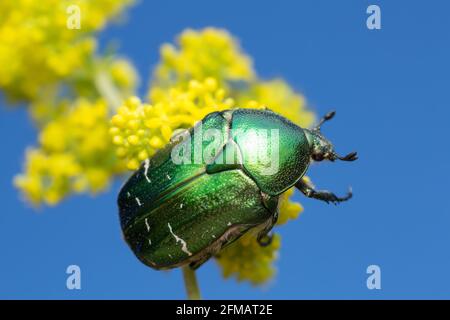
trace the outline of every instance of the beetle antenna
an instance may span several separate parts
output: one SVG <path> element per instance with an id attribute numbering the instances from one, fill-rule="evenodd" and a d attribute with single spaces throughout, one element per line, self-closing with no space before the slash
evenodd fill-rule
<path id="1" fill-rule="evenodd" d="M 327 121 L 331 120 L 335 115 L 336 112 L 334 110 L 332 111 L 327 113 L 319 122 L 314 128 L 313 130 L 318 131 L 320 131 L 321 127 L 321 125 Z"/>
<path id="2" fill-rule="evenodd" d="M 346 155 L 347 156 L 342 157 L 338 155 L 336 155 L 339 160 L 346 161 L 354 161 L 358 159 L 357 152 L 352 152 Z"/>

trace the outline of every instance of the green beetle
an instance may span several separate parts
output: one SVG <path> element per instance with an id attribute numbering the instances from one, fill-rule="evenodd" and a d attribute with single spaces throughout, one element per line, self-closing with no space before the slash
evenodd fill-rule
<path id="1" fill-rule="evenodd" d="M 234 109 L 209 114 L 189 130 L 176 136 L 167 146 L 145 161 L 123 186 L 118 197 L 120 220 L 125 239 L 137 257 L 145 264 L 156 269 L 168 269 L 188 264 L 193 268 L 197 268 L 227 245 L 233 242 L 250 229 L 259 228 L 257 239 L 261 245 L 269 245 L 271 238 L 270 232 L 277 220 L 279 195 L 295 185 L 305 196 L 337 204 L 352 197 L 351 191 L 343 198 L 326 191 L 316 191 L 302 179 L 311 161 L 336 160 L 352 161 L 357 159 L 355 151 L 344 157 L 337 156 L 331 143 L 321 135 L 320 125 L 334 116 L 334 112 L 328 113 L 314 129 L 303 129 L 285 118 L 269 110 Z"/>

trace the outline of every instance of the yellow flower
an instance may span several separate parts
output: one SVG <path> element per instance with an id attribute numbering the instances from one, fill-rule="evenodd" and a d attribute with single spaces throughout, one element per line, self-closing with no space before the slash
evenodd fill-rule
<path id="1" fill-rule="evenodd" d="M 52 101 L 54 100 L 52 95 L 47 96 L 44 94 L 43 96 L 33 102 L 30 106 L 29 111 L 32 118 L 39 127 L 41 127 L 46 124 L 59 117 L 66 112 L 70 107 L 70 101 L 66 99 L 56 102 Z"/>
<path id="2" fill-rule="evenodd" d="M 122 58 L 118 58 L 120 59 L 113 60 L 110 66 L 110 71 L 111 78 L 115 86 L 121 89 L 124 93 L 124 94 L 128 93 L 128 96 L 133 94 L 138 82 L 138 77 L 135 70 L 133 66 L 130 62 Z"/>
<path id="3" fill-rule="evenodd" d="M 306 103 L 304 97 L 298 93 L 296 93 L 282 78 L 269 81 L 257 81 L 250 84 L 248 90 L 238 91 L 236 99 L 238 105 L 245 105 L 254 101 L 255 101 L 266 106 L 273 111 L 279 113 L 302 127 L 306 128 L 312 125 L 315 118 L 313 113 L 307 109 Z"/>
<path id="4" fill-rule="evenodd" d="M 291 188 L 281 195 L 279 202 L 279 215 L 277 223 L 277 225 L 281 225 L 287 223 L 289 219 L 294 219 L 298 218 L 299 214 L 303 211 L 303 207 L 299 203 L 290 201 L 290 197 L 293 196 L 294 192 L 294 188 Z"/>
<path id="5" fill-rule="evenodd" d="M 107 20 L 118 14 L 126 6 L 130 4 L 131 0 L 42 0 L 38 1 L 24 0 L 0 1 L 0 64 L 2 68 L 0 75 L 0 89 L 3 89 L 9 98 L 33 100 L 43 88 L 55 86 L 60 81 L 71 75 L 85 64 L 95 50 L 96 41 L 92 33 L 104 27 Z M 79 29 L 68 29 L 67 21 L 71 14 L 66 11 L 71 5 L 77 5 L 80 9 L 81 24 Z"/>
<path id="6" fill-rule="evenodd" d="M 25 172 L 15 178 L 15 184 L 33 204 L 37 205 L 43 202 L 52 205 L 60 201 L 66 196 L 75 193 L 89 191 L 94 193 L 106 188 L 114 175 L 124 171 L 124 168 L 115 156 L 113 146 L 109 136 L 109 116 L 108 109 L 104 101 L 100 100 L 94 103 L 80 99 L 64 112 L 44 126 L 39 136 L 40 148 L 31 150 L 27 154 Z"/>
<path id="7" fill-rule="evenodd" d="M 262 247 L 256 242 L 256 233 L 250 232 L 244 235 L 237 241 L 222 250 L 216 259 L 222 269 L 223 277 L 235 276 L 238 281 L 246 280 L 256 285 L 263 284 L 275 274 L 275 269 L 272 264 L 277 258 L 279 249 L 281 244 L 281 240 L 279 235 L 275 234 L 270 245 Z"/>
<path id="8" fill-rule="evenodd" d="M 168 86 L 189 81 L 193 79 L 201 81 L 208 77 L 214 77 L 222 87 L 224 80 L 250 80 L 254 78 L 254 74 L 251 58 L 244 54 L 236 40 L 225 30 L 213 28 L 208 28 L 198 31 L 188 29 L 181 34 L 177 41 L 178 47 L 171 44 L 166 44 L 161 47 L 161 61 L 156 68 L 154 80 L 156 86 Z"/>
<path id="9" fill-rule="evenodd" d="M 28 200 L 34 204 L 37 205 L 43 202 L 52 205 L 57 203 L 72 189 L 71 185 L 73 180 L 79 175 L 81 168 L 71 154 L 63 153 L 56 153 L 48 154 L 40 149 L 32 149 L 27 152 L 27 160 L 24 174 L 16 176 L 15 181 L 15 185 L 20 188 Z"/>
<path id="10" fill-rule="evenodd" d="M 256 240 L 256 234 L 258 230 L 246 234 L 237 241 L 228 246 L 220 252 L 216 259 L 222 270 L 224 277 L 228 277 L 235 276 L 238 281 L 247 280 L 256 285 L 262 284 L 270 279 L 274 275 L 275 271 L 273 264 L 278 255 L 277 253 L 281 244 L 281 237 L 275 233 L 271 244 L 265 247 L 261 247 Z M 291 188 L 281 195 L 279 202 L 279 215 L 277 225 L 285 224 L 290 219 L 296 219 L 303 210 L 302 206 L 298 203 L 289 200 L 295 190 Z"/>
<path id="11" fill-rule="evenodd" d="M 225 97 L 225 90 L 218 87 L 216 79 L 207 78 L 202 82 L 192 80 L 185 86 L 175 87 L 170 89 L 152 88 L 151 95 L 152 105 L 143 103 L 136 97 L 129 98 L 118 110 L 117 114 L 112 117 L 110 133 L 112 137 L 112 142 L 117 146 L 116 153 L 119 157 L 125 159 L 127 167 L 131 170 L 137 169 L 141 162 L 154 154 L 156 150 L 162 148 L 170 139 L 175 129 L 191 127 L 196 121 L 200 120 L 206 115 L 214 111 L 232 108 L 234 104 L 233 100 Z"/>

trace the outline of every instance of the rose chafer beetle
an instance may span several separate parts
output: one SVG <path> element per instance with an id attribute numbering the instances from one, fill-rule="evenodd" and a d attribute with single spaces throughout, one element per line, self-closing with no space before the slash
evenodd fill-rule
<path id="1" fill-rule="evenodd" d="M 156 269 L 168 269 L 188 264 L 194 269 L 251 229 L 259 230 L 257 240 L 262 245 L 270 244 L 270 232 L 277 220 L 279 195 L 294 186 L 306 196 L 334 204 L 350 199 L 352 195 L 351 190 L 345 197 L 339 197 L 330 192 L 316 190 L 302 178 L 312 161 L 335 160 L 353 161 L 357 159 L 355 151 L 341 158 L 335 151 L 333 146 L 320 132 L 321 125 L 332 118 L 335 113 L 330 111 L 313 129 L 304 129 L 270 110 L 235 109 L 211 113 L 189 130 L 189 134 L 180 139 L 174 139 L 167 146 L 145 161 L 123 186 L 118 197 L 120 220 L 125 239 L 137 257 L 145 264 Z M 177 147 L 184 152 L 184 157 L 191 160 L 198 156 L 198 152 L 208 149 L 213 161 L 187 161 L 180 163 L 174 160 L 174 151 Z M 223 138 L 215 148 L 211 148 L 211 139 L 196 140 L 195 132 L 201 126 L 204 133 L 213 130 L 221 134 Z M 268 159 L 277 159 L 276 171 L 267 173 L 267 164 L 254 160 L 253 154 L 261 151 L 268 153 Z M 269 141 L 265 136 L 245 133 L 270 130 L 276 138 Z M 188 146 L 184 150 L 179 146 Z"/>

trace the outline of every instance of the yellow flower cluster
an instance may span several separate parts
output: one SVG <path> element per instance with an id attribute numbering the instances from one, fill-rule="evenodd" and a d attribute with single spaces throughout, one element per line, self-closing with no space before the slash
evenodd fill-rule
<path id="1" fill-rule="evenodd" d="M 110 133 L 113 142 L 117 147 L 116 153 L 121 158 L 125 158 L 127 166 L 130 170 L 137 169 L 142 161 L 154 154 L 156 150 L 164 146 L 170 139 L 174 129 L 192 127 L 196 121 L 200 120 L 206 115 L 214 111 L 228 109 L 233 107 L 234 101 L 225 97 L 225 90 L 218 87 L 217 81 L 213 78 L 207 78 L 203 81 L 190 80 L 186 88 L 176 87 L 166 90 L 154 88 L 151 93 L 153 104 L 142 104 L 138 98 L 134 97 L 129 99 L 118 109 L 117 114 L 112 117 Z"/>
<path id="2" fill-rule="evenodd" d="M 235 276 L 239 281 L 243 280 L 247 280 L 256 285 L 264 283 L 274 275 L 275 271 L 273 264 L 278 256 L 277 253 L 281 244 L 281 237 L 275 233 L 271 244 L 265 247 L 261 247 L 256 240 L 255 231 L 245 235 L 235 242 L 221 251 L 216 260 L 221 267 L 224 277 Z M 279 215 L 277 225 L 285 224 L 288 220 L 297 218 L 303 209 L 299 203 L 288 201 L 295 191 L 292 187 L 281 196 L 279 202 Z"/>
<path id="3" fill-rule="evenodd" d="M 273 276 L 275 272 L 275 268 L 273 267 L 273 263 L 277 258 L 279 249 L 281 245 L 281 240 L 279 235 L 275 234 L 270 245 L 261 247 L 256 240 L 256 233 L 250 232 L 241 237 L 240 239 L 221 251 L 216 260 L 222 268 L 223 277 L 235 276 L 238 281 L 246 280 L 255 285 L 263 284 Z"/>
<path id="4" fill-rule="evenodd" d="M 0 75 L 0 87 L 8 98 L 28 100 L 30 112 L 39 129 L 39 146 L 27 151 L 24 172 L 15 178 L 15 185 L 19 188 L 29 201 L 36 205 L 43 203 L 54 205 L 72 193 L 89 192 L 96 192 L 106 188 L 114 175 L 125 170 L 125 166 L 116 157 L 114 147 L 109 138 L 109 121 L 112 111 L 112 99 L 120 99 L 133 94 L 137 83 L 137 75 L 132 66 L 127 60 L 110 55 L 100 56 L 95 53 L 96 41 L 94 33 L 103 28 L 108 20 L 118 15 L 133 0 L 39 0 L 0 1 L 0 62 L 3 66 Z M 68 25 L 79 17 L 81 29 L 71 29 Z M 98 81 L 100 75 L 104 75 L 107 81 Z M 106 95 L 113 93 L 112 98 Z"/>
<path id="5" fill-rule="evenodd" d="M 14 1 L 0 1 L 0 64 L 2 68 L 0 75 L 0 86 L 9 98 L 33 100 L 43 87 L 51 87 L 83 66 L 94 51 L 96 46 L 96 40 L 90 34 L 104 27 L 107 20 L 116 15 L 126 6 L 130 4 L 131 0 L 16 0 Z M 67 22 L 73 12 L 69 8 L 75 5 L 80 9 L 80 29 L 71 29 L 67 28 Z"/>
<path id="6" fill-rule="evenodd" d="M 293 196 L 294 192 L 294 188 L 292 188 L 288 190 L 280 197 L 279 204 L 279 215 L 277 223 L 277 225 L 281 225 L 287 223 L 290 219 L 294 219 L 298 218 L 299 214 L 303 211 L 303 207 L 299 203 L 290 201 L 290 197 Z"/>
<path id="7" fill-rule="evenodd" d="M 105 98 L 108 102 L 112 99 L 122 99 L 134 94 L 138 83 L 138 76 L 132 64 L 124 58 L 114 56 L 101 59 L 97 58 L 91 62 L 95 62 L 95 69 L 88 66 L 81 70 L 75 75 L 71 75 L 68 79 L 70 82 L 70 88 L 76 96 L 82 96 L 94 101 L 100 96 Z M 63 100 L 58 96 L 59 90 L 41 90 L 39 97 L 34 100 L 30 105 L 30 112 L 33 119 L 39 127 L 51 122 L 68 109 L 70 100 L 67 96 Z M 108 97 L 101 91 L 97 82 L 99 75 L 104 75 L 103 80 L 107 80 L 109 85 L 114 89 L 114 96 Z"/>
<path id="8" fill-rule="evenodd" d="M 113 175 L 126 170 L 114 155 L 114 149 L 108 133 L 109 129 L 109 115 L 106 103 L 102 99 L 93 104 L 86 100 L 79 99 L 44 127 L 39 136 L 40 148 L 30 150 L 27 154 L 25 172 L 15 178 L 15 184 L 33 204 L 37 205 L 43 202 L 50 205 L 56 204 L 64 197 L 70 194 L 89 191 L 96 192 L 105 188 Z"/>
<path id="9" fill-rule="evenodd" d="M 171 44 L 164 44 L 161 48 L 161 63 L 156 67 L 155 76 L 155 84 L 159 86 L 166 86 L 190 81 L 191 79 L 202 80 L 208 77 L 213 77 L 217 79 L 222 87 L 224 81 L 243 80 L 248 81 L 254 79 L 254 72 L 252 68 L 252 61 L 247 55 L 243 54 L 238 43 L 227 31 L 213 28 L 207 28 L 200 31 L 196 31 L 189 29 L 183 32 L 178 39 L 178 47 Z"/>
<path id="10" fill-rule="evenodd" d="M 128 60 L 121 58 L 119 58 L 112 61 L 107 71 L 110 74 L 113 84 L 122 91 L 124 96 L 129 96 L 134 93 L 138 83 L 138 76 L 132 64 Z"/>
<path id="11" fill-rule="evenodd" d="M 39 149 L 29 149 L 26 154 L 27 160 L 24 174 L 16 176 L 14 183 L 24 194 L 29 201 L 36 205 L 44 202 L 52 205 L 58 203 L 63 196 L 71 190 L 70 184 L 72 184 L 71 180 L 75 178 L 80 173 L 81 169 L 72 156 L 66 153 L 59 153 L 50 155 Z"/>
<path id="12" fill-rule="evenodd" d="M 250 84 L 248 90 L 238 91 L 236 99 L 238 106 L 244 106 L 253 101 L 257 101 L 261 104 L 266 106 L 272 110 L 284 116 L 302 127 L 309 127 L 314 121 L 315 117 L 313 113 L 307 109 L 305 100 L 303 96 L 293 90 L 286 82 L 281 79 L 276 79 L 269 81 L 257 81 Z"/>

